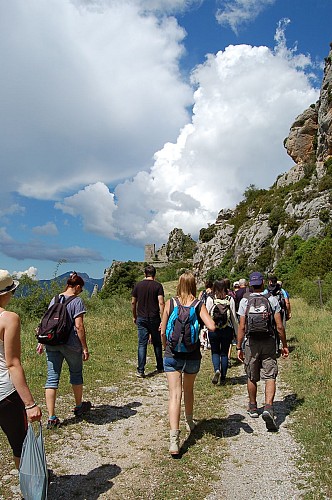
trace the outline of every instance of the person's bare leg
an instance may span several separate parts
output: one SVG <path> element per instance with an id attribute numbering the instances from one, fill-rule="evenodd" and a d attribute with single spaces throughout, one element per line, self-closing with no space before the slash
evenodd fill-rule
<path id="1" fill-rule="evenodd" d="M 190 374 L 184 373 L 183 384 L 184 399 L 185 409 L 185 414 L 191 416 L 193 415 L 194 396 L 194 392 L 193 390 L 195 379 L 197 374 Z"/>
<path id="2" fill-rule="evenodd" d="M 46 388 L 45 391 L 45 396 L 47 409 L 49 417 L 51 417 L 55 415 L 55 407 L 56 395 L 57 389 L 51 388 Z"/>
<path id="3" fill-rule="evenodd" d="M 177 371 L 172 372 L 166 372 L 167 379 L 168 383 L 169 395 L 169 414 L 170 430 L 179 430 L 180 420 L 181 403 L 182 393 L 182 373 Z"/>
<path id="4" fill-rule="evenodd" d="M 270 379 L 265 381 L 265 404 L 268 405 L 273 405 L 273 403 L 275 395 L 276 387 L 276 383 L 275 379 Z"/>
<path id="5" fill-rule="evenodd" d="M 82 403 L 83 393 L 83 384 L 79 384 L 81 385 L 72 385 L 72 389 L 74 394 L 75 401 L 75 405 L 78 406 Z"/>
<path id="6" fill-rule="evenodd" d="M 252 381 L 249 378 L 247 382 L 247 387 L 249 398 L 249 402 L 252 404 L 256 403 L 257 393 L 257 383 Z"/>

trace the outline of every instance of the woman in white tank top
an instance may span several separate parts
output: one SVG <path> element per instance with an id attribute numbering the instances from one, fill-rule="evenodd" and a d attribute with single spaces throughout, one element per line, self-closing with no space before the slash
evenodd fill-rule
<path id="1" fill-rule="evenodd" d="M 18 281 L 12 279 L 8 271 L 0 270 L 0 425 L 7 437 L 13 451 L 15 464 L 18 469 L 22 447 L 27 429 L 27 422 L 38 421 L 41 419 L 41 411 L 39 407 L 35 402 L 27 385 L 23 368 L 20 359 L 21 346 L 20 339 L 20 319 L 18 315 L 5 309 L 19 283 Z"/>

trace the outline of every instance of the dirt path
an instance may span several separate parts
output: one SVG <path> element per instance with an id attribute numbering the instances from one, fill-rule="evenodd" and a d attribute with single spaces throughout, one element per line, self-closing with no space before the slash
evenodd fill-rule
<path id="1" fill-rule="evenodd" d="M 224 435 L 228 442 L 228 455 L 221 465 L 221 479 L 212 485 L 213 492 L 206 499 L 213 500 L 222 498 L 228 500 L 234 499 L 243 500 L 250 498 L 260 500 L 295 499 L 302 498 L 304 493 L 308 493 L 309 487 L 306 481 L 308 474 L 304 474 L 298 469 L 296 461 L 302 456 L 301 448 L 295 441 L 289 428 L 292 417 L 291 413 L 297 403 L 295 395 L 282 382 L 279 376 L 274 406 L 275 413 L 280 429 L 278 433 L 267 432 L 264 422 L 261 417 L 257 419 L 252 418 L 246 413 L 247 401 L 246 385 L 235 386 L 234 394 L 226 404 L 228 417 Z M 263 386 L 261 385 L 258 392 L 258 406 L 263 407 L 264 401 Z M 280 360 L 281 373 L 284 360 Z"/>
<path id="2" fill-rule="evenodd" d="M 91 500 L 97 499 L 152 498 L 158 476 L 158 455 L 165 452 L 165 422 L 167 422 L 167 388 L 164 374 L 158 374 L 141 380 L 134 377 L 129 381 L 128 394 L 125 398 L 117 396 L 117 387 L 101 388 L 104 392 L 103 401 L 98 401 L 98 397 L 90 397 L 95 405 L 89 416 L 72 431 L 70 441 L 65 431 L 61 442 L 55 437 L 57 445 L 61 444 L 59 451 L 48 457 L 49 465 L 55 473 L 49 489 L 49 500 L 64 498 L 75 498 Z M 61 468 L 71 472 L 60 476 Z M 65 464 L 63 458 L 65 448 Z M 112 402 L 108 403 L 109 398 Z"/>
<path id="3" fill-rule="evenodd" d="M 129 391 L 122 397 L 117 387 L 103 387 L 95 394 L 86 394 L 94 404 L 94 408 L 84 421 L 78 422 L 69 415 L 59 431 L 53 431 L 50 437 L 54 442 L 54 451 L 48 450 L 48 467 L 53 470 L 49 492 L 49 500 L 62 499 L 154 499 L 158 480 L 163 473 L 160 463 L 168 454 L 167 395 L 166 376 L 159 374 L 140 380 L 132 374 L 126 382 Z M 290 412 L 296 403 L 294 395 L 279 381 L 275 407 L 280 427 L 280 433 L 267 433 L 263 419 L 252 419 L 246 414 L 247 396 L 242 366 L 230 369 L 230 376 L 236 377 L 233 395 L 227 403 L 227 413 L 224 422 L 224 436 L 227 446 L 227 457 L 219 465 L 220 480 L 211 484 L 211 494 L 207 496 L 207 500 L 221 499 L 225 500 L 260 499 L 299 499 L 308 489 L 293 459 L 301 456 L 301 450 L 294 440 L 288 426 L 292 417 Z M 210 357 L 205 355 L 202 363 L 210 363 Z M 64 407 L 70 408 L 69 401 L 63 400 Z M 263 396 L 260 392 L 258 401 L 262 404 Z M 13 487 L 13 498 L 21 498 L 15 492 Z M 183 497 L 174 495 L 174 499 Z"/>

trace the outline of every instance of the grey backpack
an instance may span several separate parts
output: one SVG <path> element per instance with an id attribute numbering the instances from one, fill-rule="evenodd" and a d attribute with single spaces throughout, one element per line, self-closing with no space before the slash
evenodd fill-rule
<path id="1" fill-rule="evenodd" d="M 270 303 L 268 299 L 270 294 L 263 295 L 259 294 L 250 294 L 244 296 L 248 300 L 245 314 L 246 322 L 246 335 L 249 336 L 261 337 L 268 336 L 274 336 L 276 331 L 273 311 Z"/>

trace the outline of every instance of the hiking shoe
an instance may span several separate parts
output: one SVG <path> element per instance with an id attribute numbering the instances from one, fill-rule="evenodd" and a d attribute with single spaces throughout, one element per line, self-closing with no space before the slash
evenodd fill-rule
<path id="1" fill-rule="evenodd" d="M 179 455 L 180 447 L 179 442 L 180 430 L 171 430 L 169 434 L 170 434 L 170 442 L 169 451 L 172 456 L 177 456 Z"/>
<path id="2" fill-rule="evenodd" d="M 218 370 L 217 370 L 214 375 L 212 379 L 212 382 L 213 384 L 217 384 L 219 380 L 220 375 L 220 371 Z"/>
<path id="3" fill-rule="evenodd" d="M 185 426 L 187 431 L 190 432 L 194 430 L 197 425 L 197 423 L 194 419 L 193 421 L 192 415 L 185 415 Z"/>
<path id="4" fill-rule="evenodd" d="M 226 378 L 224 377 L 220 377 L 219 385 L 220 384 L 222 386 L 226 385 Z"/>
<path id="5" fill-rule="evenodd" d="M 279 429 L 276 423 L 273 412 L 273 409 L 269 407 L 264 407 L 263 414 L 262 412 L 262 417 L 265 422 L 267 430 L 275 432 L 279 430 Z"/>
<path id="6" fill-rule="evenodd" d="M 136 373 L 136 377 L 141 378 L 145 378 L 145 376 L 144 372 L 141 372 L 137 371 Z"/>
<path id="7" fill-rule="evenodd" d="M 257 404 L 255 403 L 249 403 L 249 406 L 247 411 L 248 415 L 252 418 L 258 418 L 259 416 L 258 410 L 257 408 Z"/>
<path id="8" fill-rule="evenodd" d="M 54 417 L 56 418 L 49 418 L 47 422 L 47 429 L 52 429 L 57 428 L 59 427 L 61 423 L 58 417 Z"/>
<path id="9" fill-rule="evenodd" d="M 92 406 L 90 401 L 84 401 L 80 406 L 76 406 L 74 409 L 74 412 L 75 416 L 79 417 L 89 412 Z"/>

